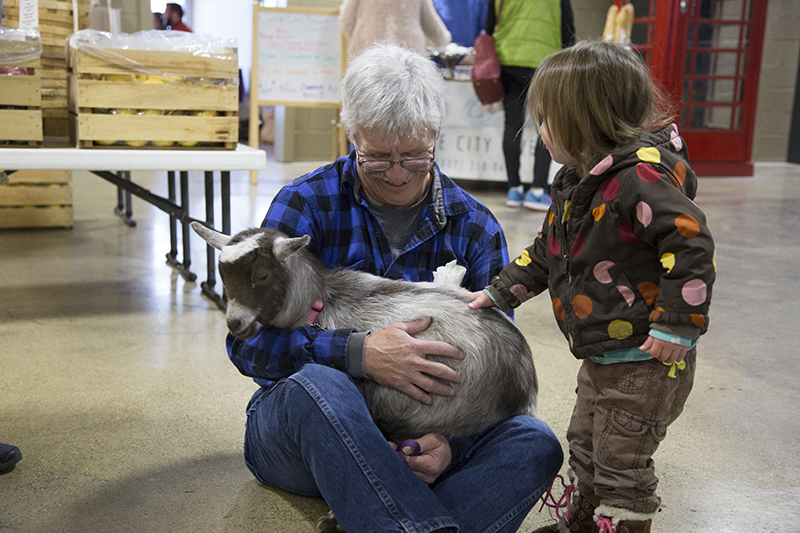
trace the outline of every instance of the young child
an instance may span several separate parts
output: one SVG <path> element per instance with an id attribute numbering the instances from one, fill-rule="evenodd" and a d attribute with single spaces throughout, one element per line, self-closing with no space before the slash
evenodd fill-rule
<path id="1" fill-rule="evenodd" d="M 653 84 L 646 66 L 635 53 L 608 42 L 581 42 L 546 58 L 537 69 L 528 96 L 529 110 L 554 161 L 564 164 L 553 183 L 553 202 L 537 238 L 482 291 L 474 293 L 470 308 L 495 305 L 505 312 L 549 288 L 555 317 L 575 357 L 584 360 L 578 374 L 577 398 L 568 431 L 572 483 L 566 501 L 574 494 L 564 519 L 534 532 L 650 532 L 651 522 L 660 505 L 652 458 L 669 425 L 680 415 L 694 380 L 697 338 L 707 330 L 711 288 L 715 278 L 715 248 L 702 211 L 693 203 L 698 180 L 689 166 L 686 148 L 676 128 L 662 111 L 665 100 Z"/>

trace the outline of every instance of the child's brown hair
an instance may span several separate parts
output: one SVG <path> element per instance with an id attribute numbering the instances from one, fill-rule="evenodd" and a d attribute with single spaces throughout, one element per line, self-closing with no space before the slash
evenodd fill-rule
<path id="1" fill-rule="evenodd" d="M 647 130 L 666 125 L 672 120 L 666 97 L 652 79 L 648 68 L 637 54 L 616 44 L 603 41 L 581 41 L 544 59 L 535 72 L 528 95 L 528 108 L 539 129 L 545 126 L 549 137 L 575 159 L 578 172 L 583 176 L 608 154 L 630 143 Z"/>

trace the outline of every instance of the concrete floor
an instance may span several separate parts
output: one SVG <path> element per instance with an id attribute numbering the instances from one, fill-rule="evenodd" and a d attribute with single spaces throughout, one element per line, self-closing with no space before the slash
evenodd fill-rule
<path id="1" fill-rule="evenodd" d="M 134 206 L 138 227 L 132 230 L 112 214 L 116 190 L 105 181 L 83 172 L 74 174 L 75 227 L 70 230 L 1 230 L 0 242 L 0 441 L 19 445 L 25 457 L 12 473 L 0 477 L 0 530 L 16 532 L 312 532 L 315 519 L 327 510 L 324 503 L 263 487 L 252 478 L 241 457 L 245 405 L 255 386 L 228 362 L 223 343 L 226 331 L 223 314 L 200 293 L 198 284 L 185 281 L 163 262 L 168 248 L 167 215 L 136 199 Z M 656 533 L 757 532 L 799 532 L 800 514 L 800 361 L 791 331 L 798 326 L 800 225 L 800 165 L 759 164 L 754 178 L 703 178 L 697 202 L 706 211 L 717 242 L 719 273 L 714 292 L 710 333 L 702 338 L 696 384 L 683 416 L 670 428 L 668 437 L 655 457 L 664 507 L 653 527 Z M 533 348 L 540 378 L 540 415 L 564 441 L 578 366 L 556 328 L 546 295 L 522 306 L 516 318 Z M 259 224 L 277 187 L 317 165 L 271 163 L 253 187 L 246 172 L 232 174 L 233 231 Z M 505 209 L 502 190 L 465 183 L 494 210 L 506 230 L 512 255 L 528 244 L 541 221 L 541 214 Z M 165 173 L 133 176 L 155 192 L 166 194 Z M 549 522 L 550 513 L 532 511 L 521 532 Z M 202 175 L 191 174 L 193 197 L 201 214 Z M 204 246 L 194 245 L 194 269 L 204 279 Z"/>

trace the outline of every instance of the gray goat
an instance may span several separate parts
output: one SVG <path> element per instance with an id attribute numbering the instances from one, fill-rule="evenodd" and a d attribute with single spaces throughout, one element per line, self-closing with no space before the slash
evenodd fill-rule
<path id="1" fill-rule="evenodd" d="M 251 338 L 263 324 L 292 329 L 307 325 L 310 311 L 318 299 L 324 304 L 314 323 L 324 329 L 351 328 L 361 331 L 376 331 L 396 322 L 432 317 L 430 327 L 414 336 L 421 339 L 444 341 L 459 348 L 465 354 L 463 359 L 429 356 L 456 369 L 461 374 L 461 382 L 454 385 L 455 394 L 449 397 L 434 395 L 432 405 L 426 405 L 393 388 L 367 381 L 366 399 L 375 422 L 387 438 L 396 442 L 430 433 L 460 436 L 478 433 L 511 416 L 536 414 L 537 381 L 531 352 L 523 335 L 508 317 L 495 308 L 467 309 L 468 298 L 457 286 L 426 282 L 415 283 L 384 278 L 368 273 L 346 269 L 328 269 L 305 248 L 310 236 L 291 238 L 273 229 L 250 229 L 230 237 L 192 221 L 192 227 L 208 244 L 221 251 L 219 269 L 228 299 L 226 319 L 230 333 L 240 338 Z"/>

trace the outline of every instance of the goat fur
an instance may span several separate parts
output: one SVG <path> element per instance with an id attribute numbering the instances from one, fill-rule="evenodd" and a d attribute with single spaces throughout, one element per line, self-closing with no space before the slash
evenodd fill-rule
<path id="1" fill-rule="evenodd" d="M 315 323 L 323 329 L 352 328 L 359 331 L 376 331 L 396 322 L 432 317 L 431 325 L 414 337 L 446 342 L 459 348 L 465 356 L 460 360 L 438 356 L 428 358 L 449 365 L 461 374 L 461 382 L 453 385 L 456 394 L 449 397 L 433 395 L 433 405 L 426 405 L 391 387 L 367 381 L 367 403 L 377 425 L 388 438 L 397 442 L 431 433 L 459 436 L 476 434 L 514 415 L 536 416 L 537 379 L 530 349 L 523 335 L 508 317 L 496 308 L 468 309 L 469 298 L 458 286 L 390 279 L 359 271 L 326 268 L 319 259 L 305 249 L 309 236 L 290 238 L 275 230 L 263 228 L 246 230 L 230 238 L 193 221 L 192 228 L 211 245 L 221 251 L 219 270 L 228 298 L 227 323 L 232 334 L 241 338 L 251 338 L 262 325 L 293 329 L 307 325 L 310 310 L 318 298 L 325 303 Z"/>

